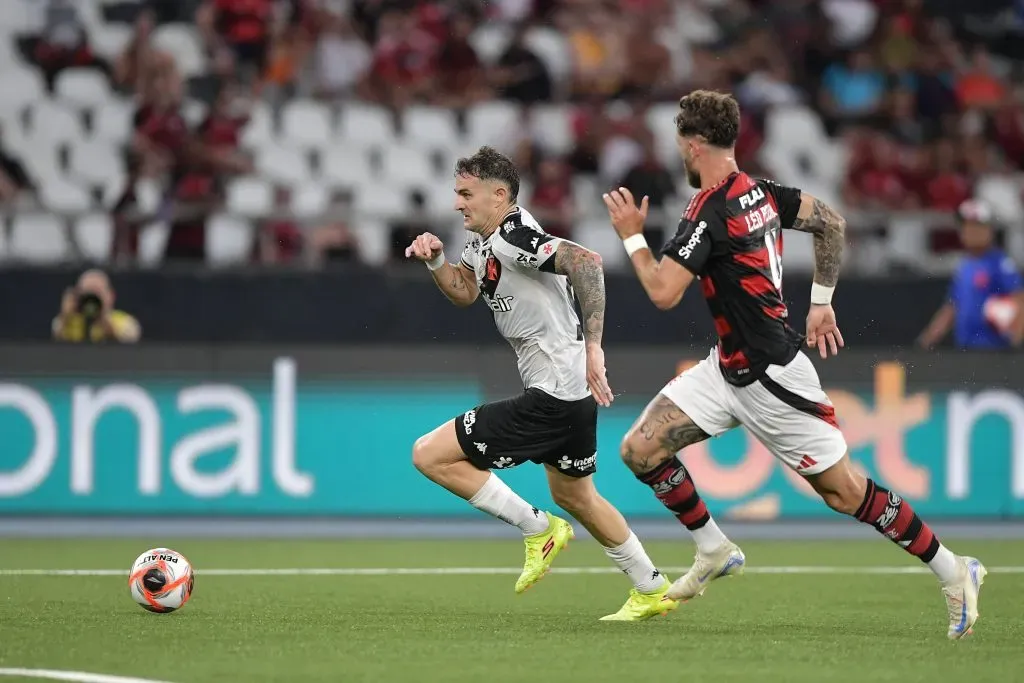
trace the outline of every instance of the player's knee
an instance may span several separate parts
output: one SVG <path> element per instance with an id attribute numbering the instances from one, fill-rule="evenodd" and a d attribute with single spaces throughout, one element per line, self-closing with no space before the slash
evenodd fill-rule
<path id="1" fill-rule="evenodd" d="M 627 467 L 636 474 L 642 474 L 651 470 L 668 458 L 670 454 L 666 453 L 656 441 L 646 439 L 637 429 L 633 427 L 623 439 L 620 446 L 620 456 Z"/>
<path id="2" fill-rule="evenodd" d="M 418 438 L 413 446 L 412 453 L 412 457 L 413 463 L 417 470 L 424 474 L 429 476 L 430 472 L 437 466 L 438 460 L 434 451 L 431 447 L 431 440 L 428 434 Z"/>

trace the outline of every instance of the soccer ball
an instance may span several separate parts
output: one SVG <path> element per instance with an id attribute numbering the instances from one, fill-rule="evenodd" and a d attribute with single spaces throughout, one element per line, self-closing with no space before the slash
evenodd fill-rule
<path id="1" fill-rule="evenodd" d="M 150 612 L 163 613 L 172 612 L 184 606 L 191 596 L 194 579 L 191 565 L 185 557 L 176 551 L 165 548 L 153 548 L 145 552 L 134 561 L 130 572 L 129 585 L 132 598 L 143 608 Z"/>

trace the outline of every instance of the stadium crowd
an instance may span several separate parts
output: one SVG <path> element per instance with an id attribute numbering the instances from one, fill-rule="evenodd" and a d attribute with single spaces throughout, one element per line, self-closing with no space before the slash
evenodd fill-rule
<path id="1" fill-rule="evenodd" d="M 584 240 L 601 229 L 599 188 L 620 184 L 651 197 L 653 242 L 673 228 L 678 207 L 689 196 L 672 140 L 674 100 L 695 87 L 731 90 L 743 104 L 744 120 L 736 155 L 742 168 L 806 187 L 852 212 L 952 211 L 970 196 L 981 194 L 1011 228 L 1022 215 L 1019 173 L 1024 171 L 1024 98 L 1020 69 L 1005 33 L 1020 23 L 1021 3 L 974 3 L 1005 6 L 1002 34 L 973 32 L 969 20 L 953 21 L 924 0 L 293 0 L 47 0 L 38 4 L 13 0 L 2 56 L 0 202 L 22 206 L 4 246 L 9 256 L 36 262 L 60 260 L 303 263 L 399 260 L 410 236 L 427 228 L 454 235 L 449 169 L 454 158 L 485 142 L 513 154 L 524 172 L 523 201 L 551 232 Z M 957 248 L 955 232 L 929 231 L 931 253 Z M 876 221 L 876 236 L 893 226 L 883 218 Z M 48 213 L 31 213 L 38 200 Z"/>

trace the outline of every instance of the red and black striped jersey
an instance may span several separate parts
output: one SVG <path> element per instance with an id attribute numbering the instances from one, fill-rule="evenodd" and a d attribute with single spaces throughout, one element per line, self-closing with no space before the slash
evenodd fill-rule
<path id="1" fill-rule="evenodd" d="M 792 227 L 800 206 L 802 191 L 738 172 L 693 197 L 679 223 L 677 233 L 664 247 L 663 254 L 685 267 L 698 277 L 718 335 L 720 364 L 724 376 L 732 385 L 743 386 L 758 380 L 770 364 L 784 365 L 795 358 L 803 337 L 787 324 L 787 308 L 782 297 L 782 228 Z"/>

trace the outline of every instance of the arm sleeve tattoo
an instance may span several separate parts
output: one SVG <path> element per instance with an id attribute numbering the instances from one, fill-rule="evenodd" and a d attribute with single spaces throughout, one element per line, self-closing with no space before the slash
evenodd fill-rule
<path id="1" fill-rule="evenodd" d="M 598 254 L 564 239 L 558 246 L 555 256 L 555 272 L 567 276 L 572 286 L 581 309 L 584 338 L 587 343 L 602 344 L 606 300 L 604 276 L 601 258 Z"/>
<path id="2" fill-rule="evenodd" d="M 810 215 L 805 218 L 796 217 L 792 227 L 796 230 L 811 233 L 814 237 L 815 270 L 814 282 L 831 287 L 837 284 L 842 258 L 846 221 L 839 213 L 816 197 L 813 201 Z"/>

